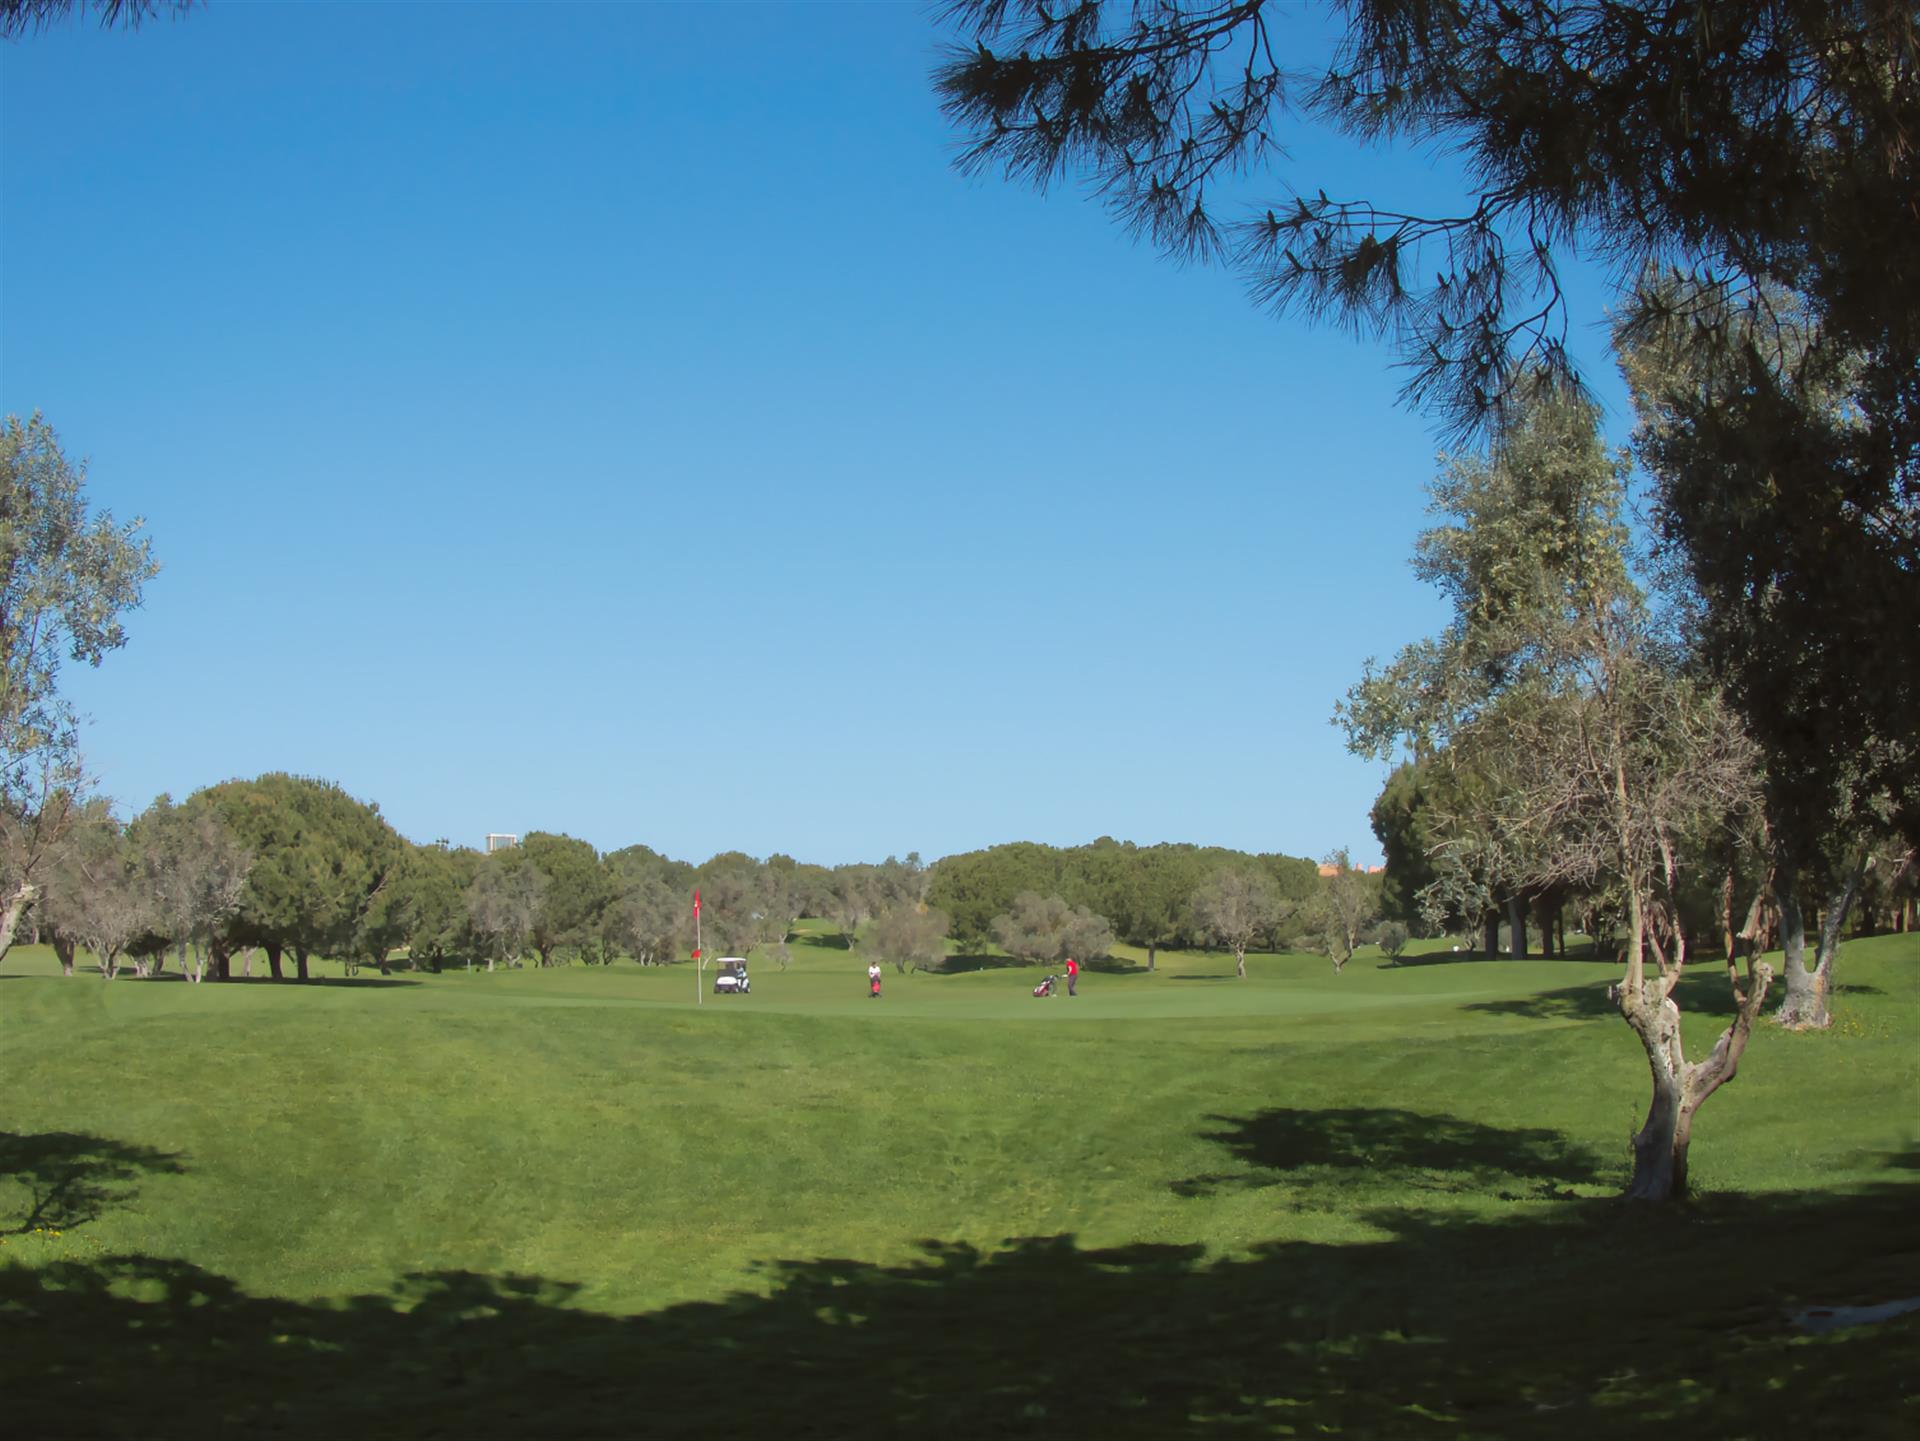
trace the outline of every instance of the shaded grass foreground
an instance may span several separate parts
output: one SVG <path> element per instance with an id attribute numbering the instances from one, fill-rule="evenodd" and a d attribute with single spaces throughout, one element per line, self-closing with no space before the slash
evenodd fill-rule
<path id="1" fill-rule="evenodd" d="M 931 1240 L 905 1265 L 822 1258 L 769 1263 L 766 1291 L 621 1317 L 578 1307 L 569 1286 L 536 1277 L 444 1272 L 414 1274 L 390 1292 L 328 1304 L 259 1297 L 192 1263 L 139 1256 L 0 1269 L 0 1311 L 15 1336 L 2 1353 L 11 1434 L 447 1437 L 484 1435 L 1091 1436 L 1311 1435 L 1474 1437 L 1657 1436 L 1687 1425 L 1719 1438 L 1790 1435 L 1904 1439 L 1920 1433 L 1920 1315 L 1816 1337 L 1788 1326 L 1781 1297 L 1874 1288 L 1920 1294 L 1912 1182 L 1891 1181 L 1852 1195 L 1796 1194 L 1662 1213 L 1585 1200 L 1492 1221 L 1407 1209 L 1368 1217 L 1392 1236 L 1377 1244 L 1269 1243 L 1246 1258 L 1207 1260 L 1197 1245 L 1083 1249 L 1070 1234 L 1015 1240 L 996 1252 Z M 1766 1238 L 1868 1233 L 1886 1240 L 1876 1266 L 1833 1275 L 1819 1247 L 1769 1246 Z"/>
<path id="2" fill-rule="evenodd" d="M 12 1436 L 459 1437 L 502 1435 L 1507 1436 L 1920 1436 L 1920 1312 L 1814 1336 L 1789 1316 L 1919 1297 L 1915 940 L 1850 944 L 1840 1020 L 1817 1037 L 1766 1031 L 1695 1133 L 1696 1202 L 1653 1212 L 1612 1202 L 1645 1093 L 1645 1060 L 1614 1017 L 1594 1010 L 1608 970 L 1585 963 L 1435 965 L 1332 975 L 1283 957 L 1245 984 L 1176 985 L 1214 963 L 1197 956 L 1162 974 L 1101 977 L 1075 1003 L 1031 1003 L 1019 975 L 924 976 L 869 1005 L 855 971 L 768 978 L 762 1005 L 695 1008 L 683 980 L 625 972 L 438 979 L 397 989 L 109 986 L 27 975 L 0 986 L 0 1435 Z M 1725 1022 L 1689 1013 L 1690 1046 Z"/>

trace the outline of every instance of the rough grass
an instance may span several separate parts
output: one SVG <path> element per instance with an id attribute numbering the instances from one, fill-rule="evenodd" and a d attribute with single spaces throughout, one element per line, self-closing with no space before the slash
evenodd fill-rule
<path id="1" fill-rule="evenodd" d="M 1698 1198 L 1667 1214 L 1615 1202 L 1646 1091 L 1644 1060 L 1603 999 L 1613 968 L 1586 961 L 1479 962 L 1431 954 L 1396 967 L 1365 951 L 1339 977 L 1317 956 L 1254 957 L 1243 983 L 1223 956 L 1162 954 L 1160 970 L 1087 974 L 1078 998 L 1031 999 L 1034 970 L 887 977 L 881 1001 L 866 999 L 862 963 L 828 940 L 804 940 L 789 972 L 756 965 L 752 997 L 696 997 L 693 972 L 622 967 L 273 985 L 59 979 L 45 955 L 16 951 L 0 968 L 1 1399 L 31 1434 L 447 1435 L 565 1433 L 864 1435 L 1563 1435 L 1711 1424 L 1717 1436 L 1920 1432 L 1920 1316 L 1812 1337 L 1787 1324 L 1796 1307 L 1920 1296 L 1920 945 L 1903 936 L 1848 944 L 1833 1032 L 1757 1035 L 1739 1079 L 1702 1110 L 1692 1155 Z M 1687 993 L 1695 1046 L 1723 1025 L 1724 982 L 1707 973 Z"/>

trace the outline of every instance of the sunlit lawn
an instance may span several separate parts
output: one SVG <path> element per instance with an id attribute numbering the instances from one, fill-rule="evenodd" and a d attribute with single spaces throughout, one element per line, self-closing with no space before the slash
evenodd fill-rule
<path id="1" fill-rule="evenodd" d="M 1920 1296 L 1913 1203 L 1920 1160 L 1920 944 L 1898 937 L 1849 944 L 1832 1034 L 1759 1033 L 1738 1080 L 1701 1111 L 1692 1160 L 1701 1197 L 1673 1215 L 1638 1214 L 1614 1202 L 1646 1093 L 1645 1059 L 1603 998 L 1613 967 L 1588 961 L 1484 962 L 1430 954 L 1393 967 L 1366 950 L 1339 976 L 1321 956 L 1255 957 L 1241 982 L 1225 956 L 1161 954 L 1159 970 L 1087 974 L 1078 997 L 1031 998 L 1036 969 L 899 976 L 869 1001 L 861 959 L 811 937 L 786 971 L 756 963 L 751 997 L 697 996 L 693 970 L 615 967 L 229 985 L 58 977 L 45 954 L 17 950 L 0 965 L 0 1145 L 5 1397 L 42 1425 L 132 1435 L 226 1423 L 249 1434 L 471 1434 L 552 1425 L 583 1431 L 1170 1435 L 1230 1431 L 1423 1435 L 1572 1434 L 1584 1417 L 1651 1433 L 1661 1416 L 1751 1435 L 1830 1403 L 1861 1412 L 1851 1435 L 1916 1435 L 1919 1318 L 1807 1341 L 1785 1323 L 1796 1304 Z M 1717 1030 L 1725 982 L 1709 971 L 1688 991 L 1693 1045 Z"/>

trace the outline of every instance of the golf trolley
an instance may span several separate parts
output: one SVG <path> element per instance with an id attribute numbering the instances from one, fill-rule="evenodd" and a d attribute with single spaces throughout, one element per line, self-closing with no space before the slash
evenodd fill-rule
<path id="1" fill-rule="evenodd" d="M 1037 985 L 1032 989 L 1032 995 L 1036 998 L 1045 998 L 1053 995 L 1059 978 L 1055 975 L 1048 975 Z"/>

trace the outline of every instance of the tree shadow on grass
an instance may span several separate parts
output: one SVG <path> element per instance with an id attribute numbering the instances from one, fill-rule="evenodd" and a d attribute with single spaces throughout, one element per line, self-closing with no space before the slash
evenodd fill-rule
<path id="1" fill-rule="evenodd" d="M 1610 981 L 1593 981 L 1576 986 L 1547 991 L 1528 996 L 1462 1004 L 1463 1011 L 1516 1016 L 1533 1020 L 1574 1021 L 1618 1016 L 1618 1009 L 1609 996 Z M 1683 1013 L 1693 1015 L 1733 1015 L 1735 1005 L 1723 962 L 1716 960 L 1690 963 L 1672 994 Z"/>
<path id="2" fill-rule="evenodd" d="M 1515 1016 L 1528 1019 L 1558 1021 L 1587 1020 L 1619 1013 L 1608 995 L 1608 982 L 1594 982 L 1578 986 L 1543 992 L 1528 996 L 1462 1004 L 1461 1009 L 1470 1012 Z"/>
<path id="3" fill-rule="evenodd" d="M 1556 1195 L 1566 1186 L 1600 1183 L 1607 1176 L 1597 1156 L 1549 1129 L 1501 1129 L 1455 1117 L 1384 1108 L 1357 1108 L 1338 1110 L 1270 1109 L 1249 1117 L 1211 1116 L 1226 1129 L 1203 1133 L 1203 1138 L 1221 1144 L 1244 1169 L 1185 1178 L 1169 1184 L 1181 1196 L 1200 1197 L 1231 1189 L 1255 1189 L 1285 1184 L 1338 1187 L 1359 1180 L 1370 1188 L 1391 1185 L 1427 1192 L 1492 1192 L 1510 1197 L 1518 1187 L 1536 1195 Z"/>
<path id="4" fill-rule="evenodd" d="M 260 1296 L 189 1262 L 142 1256 L 0 1269 L 0 1312 L 17 1324 L 4 1352 L 10 1425 L 22 1435 L 335 1437 L 654 1436 L 1215 1438 L 1256 1434 L 1521 1438 L 1820 1435 L 1905 1438 L 1920 1407 L 1912 1357 L 1920 1315 L 1797 1341 L 1783 1319 L 1794 1305 L 1868 1303 L 1920 1292 L 1920 1259 L 1909 1224 L 1920 1185 L 1904 1179 L 1854 1194 L 1779 1195 L 1658 1211 L 1594 1201 L 1516 1209 L 1500 1218 L 1403 1208 L 1360 1215 L 1378 1239 L 1343 1245 L 1278 1240 L 1224 1259 L 1183 1244 L 1086 1249 L 1071 1235 L 1016 1238 L 991 1249 L 933 1239 L 897 1263 L 830 1257 L 764 1262 L 747 1290 L 627 1316 L 587 1308 L 576 1285 L 543 1277 L 446 1271 L 411 1274 L 386 1292 L 317 1303 Z M 1775 1229 L 1827 1238 L 1820 1247 L 1756 1248 L 1756 1237 Z"/>
<path id="5" fill-rule="evenodd" d="M 988 970 L 1013 969 L 1038 969 L 1035 963 L 1011 956 L 980 954 L 947 955 L 935 970 L 942 974 L 962 974 Z"/>
<path id="6" fill-rule="evenodd" d="M 316 976 L 304 983 L 291 979 L 277 983 L 271 977 L 256 976 L 248 978 L 236 977 L 220 984 L 233 984 L 237 982 L 248 984 L 315 986 L 331 989 L 388 989 L 420 986 L 427 983 L 423 980 L 404 976 Z"/>
<path id="7" fill-rule="evenodd" d="M 29 1134 L 0 1131 L 0 1235 L 22 1235 L 42 1229 L 68 1232 L 96 1219 L 106 1211 L 132 1204 L 144 1175 L 183 1172 L 182 1156 L 96 1136 L 64 1132 Z"/>

